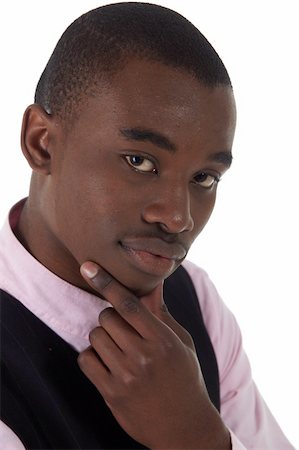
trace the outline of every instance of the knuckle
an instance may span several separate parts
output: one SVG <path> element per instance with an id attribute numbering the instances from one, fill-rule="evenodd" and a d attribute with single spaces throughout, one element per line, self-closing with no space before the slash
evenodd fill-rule
<path id="1" fill-rule="evenodd" d="M 79 366 L 81 369 L 84 368 L 89 365 L 90 361 L 91 361 L 92 355 L 89 349 L 87 349 L 85 350 L 79 354 L 77 358 L 77 362 Z"/>
<path id="2" fill-rule="evenodd" d="M 117 383 L 109 386 L 105 386 L 105 399 L 109 404 L 113 406 L 117 405 L 118 407 L 124 403 L 127 403 L 129 397 L 136 391 L 136 387 L 138 384 L 139 378 L 136 373 L 128 368 L 121 371 L 118 375 L 117 379 Z"/>
<path id="3" fill-rule="evenodd" d="M 127 370 L 123 372 L 122 379 L 123 384 L 126 388 L 127 389 L 134 387 L 138 378 L 134 372 Z"/>
<path id="4" fill-rule="evenodd" d="M 133 361 L 128 361 L 119 374 L 119 381 L 118 385 L 120 388 L 120 394 L 124 388 L 124 392 L 135 392 L 135 390 L 140 384 L 141 380 L 145 381 L 146 380 L 151 379 L 152 374 L 154 373 L 155 361 L 156 357 L 148 354 L 138 353 L 135 357 Z"/>
<path id="5" fill-rule="evenodd" d="M 189 346 L 187 347 L 192 347 L 194 346 L 194 342 L 192 337 L 190 333 L 186 330 L 184 330 L 184 341 L 185 345 Z"/>
<path id="6" fill-rule="evenodd" d="M 191 335 L 184 327 L 180 326 L 177 333 L 181 341 L 185 346 L 189 347 L 193 347 L 194 346 L 194 342 L 193 339 Z"/>
<path id="7" fill-rule="evenodd" d="M 165 338 L 158 344 L 160 344 L 159 347 L 160 352 L 164 355 L 168 355 L 174 351 L 176 346 L 174 340 L 169 338 Z"/>
<path id="8" fill-rule="evenodd" d="M 114 384 L 106 383 L 104 383 L 101 392 L 106 402 L 112 403 L 117 399 L 118 391 L 116 387 Z"/>
<path id="9" fill-rule="evenodd" d="M 103 395 L 106 402 L 110 409 L 115 407 L 120 408 L 122 405 L 127 403 L 127 396 L 125 390 L 122 390 L 120 386 L 112 388 L 111 386 L 106 386 L 104 391 L 103 389 Z"/>
<path id="10" fill-rule="evenodd" d="M 99 327 L 97 327 L 90 331 L 89 336 L 89 340 L 92 346 L 93 345 L 99 340 L 99 339 L 101 335 L 102 331 L 103 330 Z"/>
<path id="11" fill-rule="evenodd" d="M 106 307 L 99 315 L 99 321 L 101 325 L 105 320 L 110 318 L 114 316 L 115 312 L 114 308 L 110 307 Z"/>
<path id="12" fill-rule="evenodd" d="M 142 371 L 144 371 L 148 373 L 154 365 L 155 363 L 155 358 L 151 355 L 147 355 L 143 354 L 139 356 L 139 365 Z"/>
<path id="13" fill-rule="evenodd" d="M 134 296 L 127 296 L 129 297 L 125 297 L 120 303 L 119 308 L 121 312 L 130 314 L 133 313 L 138 313 L 140 310 L 140 301 Z"/>
<path id="14" fill-rule="evenodd" d="M 158 340 L 155 344 L 155 353 L 160 359 L 167 360 L 173 352 L 177 351 L 176 350 L 176 346 L 173 340 L 173 339 L 164 336 L 164 337 Z"/>
<path id="15" fill-rule="evenodd" d="M 162 313 L 166 313 L 169 314 L 169 311 L 167 305 L 164 303 L 163 302 L 160 306 L 160 309 Z"/>

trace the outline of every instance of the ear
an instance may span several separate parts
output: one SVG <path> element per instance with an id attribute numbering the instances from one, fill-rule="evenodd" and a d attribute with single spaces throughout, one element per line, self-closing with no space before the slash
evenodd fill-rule
<path id="1" fill-rule="evenodd" d="M 52 119 L 51 115 L 47 114 L 41 106 L 34 104 L 28 107 L 25 112 L 23 118 L 21 136 L 21 145 L 23 153 L 29 164 L 33 170 L 42 174 L 47 175 L 51 173 L 51 156 L 48 150 L 52 125 Z"/>

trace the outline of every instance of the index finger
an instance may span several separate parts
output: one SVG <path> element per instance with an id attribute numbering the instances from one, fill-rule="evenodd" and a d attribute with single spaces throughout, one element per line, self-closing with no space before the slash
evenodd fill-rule
<path id="1" fill-rule="evenodd" d="M 82 263 L 80 270 L 81 274 L 91 287 L 101 294 L 130 325 L 144 338 L 157 337 L 157 327 L 164 328 L 165 325 L 141 303 L 140 299 L 118 281 L 110 274 L 98 265 L 90 261 Z"/>

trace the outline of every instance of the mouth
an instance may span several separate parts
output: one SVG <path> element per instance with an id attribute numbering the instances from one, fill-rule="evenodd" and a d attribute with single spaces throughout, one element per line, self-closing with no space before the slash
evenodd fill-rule
<path id="1" fill-rule="evenodd" d="M 149 238 L 147 239 L 127 239 L 119 243 L 127 262 L 136 269 L 140 270 L 145 273 L 155 276 L 164 278 L 171 274 L 185 257 L 187 252 L 181 244 L 169 244 L 157 238 Z"/>

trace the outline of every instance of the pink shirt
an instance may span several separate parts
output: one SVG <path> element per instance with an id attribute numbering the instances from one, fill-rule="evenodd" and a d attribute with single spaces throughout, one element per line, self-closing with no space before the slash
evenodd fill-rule
<path id="1" fill-rule="evenodd" d="M 197 292 L 204 321 L 216 354 L 220 379 L 221 413 L 222 419 L 231 432 L 232 446 L 234 450 L 251 449 L 267 449 L 271 450 L 294 449 L 283 434 L 258 391 L 252 379 L 250 365 L 242 347 L 242 340 L 239 328 L 233 315 L 224 304 L 207 274 L 191 262 L 185 261 L 183 265 L 191 277 Z M 37 261 L 18 241 L 12 231 L 17 223 L 24 201 L 24 199 L 12 208 L 9 217 L 0 233 L 0 288 L 15 297 L 50 328 L 79 352 L 89 346 L 88 333 L 98 325 L 98 314 L 107 306 L 107 302 L 62 280 Z M 24 446 L 12 430 L 0 421 L 0 449 L 5 450 L 24 450 Z"/>

